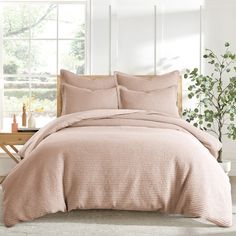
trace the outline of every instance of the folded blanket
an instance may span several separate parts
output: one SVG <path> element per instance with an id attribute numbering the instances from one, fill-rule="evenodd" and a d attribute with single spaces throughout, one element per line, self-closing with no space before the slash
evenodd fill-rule
<path id="1" fill-rule="evenodd" d="M 11 172 L 3 183 L 4 197 L 3 203 L 4 211 L 4 221 L 7 226 L 11 226 L 20 221 L 31 220 L 46 214 L 61 211 L 69 211 L 73 209 L 111 209 L 156 211 L 205 218 L 214 223 L 221 226 L 230 226 L 232 222 L 232 212 L 230 186 L 229 180 L 216 161 L 218 151 L 221 147 L 221 143 L 211 135 L 196 128 L 180 118 L 175 118 L 154 112 L 133 110 L 94 110 L 90 111 L 75 113 L 58 118 L 37 132 L 24 146 L 19 153 L 24 159 Z"/>

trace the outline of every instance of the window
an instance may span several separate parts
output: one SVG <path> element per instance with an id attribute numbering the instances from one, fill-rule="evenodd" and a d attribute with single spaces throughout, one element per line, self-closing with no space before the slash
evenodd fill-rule
<path id="1" fill-rule="evenodd" d="M 20 119 L 23 103 L 25 103 L 29 110 L 33 111 L 36 118 L 37 126 L 42 126 L 51 119 L 56 116 L 56 83 L 57 75 L 62 67 L 78 74 L 84 74 L 86 70 L 86 1 L 54 2 L 22 2 L 15 2 L 5 1 L 0 4 L 2 22 L 0 26 L 0 96 L 0 118 L 4 129 L 9 129 L 13 114 L 18 115 L 18 123 L 20 123 Z"/>

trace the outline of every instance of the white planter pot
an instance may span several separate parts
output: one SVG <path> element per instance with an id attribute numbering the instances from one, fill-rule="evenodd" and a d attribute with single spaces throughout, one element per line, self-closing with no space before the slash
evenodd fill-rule
<path id="1" fill-rule="evenodd" d="M 227 175 L 230 171 L 231 169 L 231 161 L 227 160 L 223 160 L 221 164 L 220 162 L 219 164 L 222 168 Z"/>

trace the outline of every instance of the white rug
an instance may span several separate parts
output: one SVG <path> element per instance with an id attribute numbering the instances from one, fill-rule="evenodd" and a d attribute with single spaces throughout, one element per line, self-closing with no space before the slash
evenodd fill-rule
<path id="1" fill-rule="evenodd" d="M 17 224 L 15 227 L 7 228 L 3 225 L 2 218 L 2 206 L 0 206 L 1 213 L 0 224 L 0 236 L 79 236 L 160 236 L 171 236 L 169 235 L 180 236 L 200 235 L 209 236 L 236 236 L 236 226 L 229 228 L 221 228 L 203 220 L 198 219 L 186 218 L 178 216 L 166 216 L 158 214 L 155 212 L 136 212 L 100 210 L 78 211 L 73 211 L 69 213 L 60 213 L 52 214 L 30 222 Z M 0 201 L 2 204 L 2 193 L 0 190 Z M 234 215 L 234 223 L 236 219 L 236 215 Z"/>

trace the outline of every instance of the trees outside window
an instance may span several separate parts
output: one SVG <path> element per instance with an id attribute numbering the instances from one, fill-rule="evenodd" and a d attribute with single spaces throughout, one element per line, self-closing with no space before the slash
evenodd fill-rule
<path id="1" fill-rule="evenodd" d="M 23 103 L 27 104 L 28 108 L 41 118 L 40 126 L 56 115 L 56 79 L 60 69 L 62 68 L 70 70 L 78 74 L 84 74 L 86 66 L 85 64 L 86 40 L 86 2 L 53 3 L 49 2 L 38 3 L 34 2 L 10 3 L 6 1 L 1 3 L 2 15 L 2 36 L 0 40 L 2 52 L 2 60 L 0 63 L 2 74 L 0 78 L 3 80 L 4 87 L 3 91 L 4 95 L 3 107 L 3 111 L 4 128 L 9 125 L 13 114 L 20 115 Z"/>

